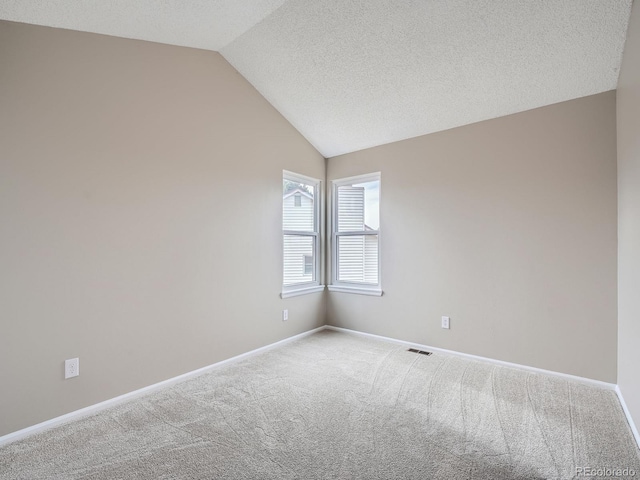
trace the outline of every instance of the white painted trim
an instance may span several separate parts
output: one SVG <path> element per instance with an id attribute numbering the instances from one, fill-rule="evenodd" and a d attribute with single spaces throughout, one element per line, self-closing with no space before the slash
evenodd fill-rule
<path id="1" fill-rule="evenodd" d="M 640 449 L 640 434 L 637 429 L 630 412 L 625 402 L 619 385 L 616 385 L 615 390 L 623 410 L 632 432 L 636 442 Z"/>
<path id="2" fill-rule="evenodd" d="M 538 373 L 560 377 L 578 382 L 595 386 L 609 390 L 615 391 L 617 385 L 606 382 L 544 369 L 494 359 L 430 346 L 382 336 L 334 326 L 327 325 L 326 329 L 355 334 L 392 342 L 417 348 L 421 350 L 427 350 L 455 355 L 477 360 L 484 361 L 508 367 L 526 370 Z"/>
<path id="3" fill-rule="evenodd" d="M 331 193 L 328 199 L 328 208 L 330 208 L 331 215 L 329 221 L 330 238 L 329 240 L 328 255 L 330 255 L 331 275 L 331 283 L 328 287 L 330 291 L 334 291 L 376 296 L 382 296 L 382 289 L 381 285 L 382 273 L 382 264 L 380 252 L 382 251 L 382 238 L 379 224 L 378 230 L 353 232 L 337 232 L 338 216 L 338 187 L 355 183 L 365 183 L 375 181 L 379 181 L 379 204 L 382 200 L 382 184 L 381 171 L 349 177 L 331 180 Z M 378 239 L 378 282 L 370 288 L 365 287 L 359 287 L 355 284 L 350 282 L 342 282 L 338 280 L 338 237 L 347 235 L 376 235 Z"/>
<path id="4" fill-rule="evenodd" d="M 430 350 L 455 355 L 496 364 L 503 366 L 559 377 L 581 383 L 599 387 L 605 389 L 614 391 L 618 398 L 637 445 L 640 449 L 640 433 L 636 426 L 624 399 L 619 385 L 564 373 L 499 360 L 425 345 L 358 331 L 335 326 L 327 325 L 325 329 L 354 334 L 419 348 L 421 350 Z"/>
<path id="5" fill-rule="evenodd" d="M 315 178 L 293 172 L 287 170 L 283 170 L 283 178 L 290 180 L 294 182 L 303 184 L 312 185 L 320 183 L 322 180 Z"/>
<path id="6" fill-rule="evenodd" d="M 339 178 L 331 180 L 332 183 L 337 186 L 349 185 L 355 183 L 365 183 L 373 181 L 379 181 L 381 176 L 381 171 L 377 171 L 379 172 L 374 172 L 358 175 L 347 177 Z"/>
<path id="7" fill-rule="evenodd" d="M 582 383 L 588 384 L 615 391 L 636 441 L 640 448 L 640 435 L 630 414 L 618 385 L 563 373 L 503 361 L 425 345 L 329 325 L 325 325 L 293 336 L 210 365 L 107 400 L 34 425 L 0 437 L 0 446 L 8 444 L 68 422 L 88 416 L 103 410 L 191 378 L 196 377 L 221 366 L 229 364 L 323 330 L 331 330 L 354 334 L 418 348 L 422 350 L 431 350 L 474 359 L 510 367 L 564 378 Z"/>
<path id="8" fill-rule="evenodd" d="M 383 292 L 377 285 L 375 288 L 364 288 L 342 285 L 328 285 L 328 290 L 334 292 L 352 293 L 357 294 L 375 296 L 382 296 Z"/>
<path id="9" fill-rule="evenodd" d="M 314 261 L 313 282 L 306 282 L 306 286 L 302 284 L 298 284 L 282 286 L 281 298 L 285 298 L 314 292 L 304 289 L 309 287 L 309 283 L 314 287 L 320 287 L 323 282 L 324 249 L 323 236 L 324 232 L 323 227 L 324 223 L 323 212 L 323 184 L 322 180 L 295 173 L 287 170 L 283 170 L 283 180 L 286 180 L 312 186 L 314 187 L 314 195 L 310 196 L 314 202 L 313 209 L 314 215 L 313 228 L 313 232 L 305 231 L 285 230 L 283 224 L 283 237 L 287 235 L 306 236 L 314 237 L 314 244 L 313 251 Z M 284 256 L 281 256 L 282 264 L 284 269 Z M 284 253 L 284 239 L 283 241 L 281 252 Z M 284 212 L 284 199 L 286 195 L 283 199 L 283 214 Z M 284 280 L 284 270 L 283 271 L 283 282 Z"/>
<path id="10" fill-rule="evenodd" d="M 283 291 L 280 295 L 282 299 L 297 296 L 304 295 L 312 293 L 321 292 L 325 290 L 325 285 L 315 285 L 309 287 L 299 288 L 292 290 Z"/>
<path id="11" fill-rule="evenodd" d="M 307 336 L 325 329 L 323 326 L 284 339 L 276 342 L 238 355 L 213 364 L 151 385 L 66 414 L 8 434 L 0 437 L 0 446 L 2 446 L 71 421 L 85 417 L 122 403 L 197 376 L 201 375 L 224 365 L 238 361 L 281 345 Z"/>
<path id="12" fill-rule="evenodd" d="M 287 230 L 283 230 L 283 235 L 296 236 L 301 236 L 318 237 L 318 232 L 314 231 L 305 231 Z"/>

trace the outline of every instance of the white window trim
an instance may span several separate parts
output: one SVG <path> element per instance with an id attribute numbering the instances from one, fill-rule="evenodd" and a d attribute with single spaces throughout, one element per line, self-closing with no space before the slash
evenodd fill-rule
<path id="1" fill-rule="evenodd" d="M 383 292 L 378 284 L 372 288 L 361 288 L 353 286 L 347 286 L 343 284 L 338 285 L 328 285 L 328 290 L 332 292 L 339 292 L 357 294 L 373 296 L 382 296 Z"/>
<path id="2" fill-rule="evenodd" d="M 321 206 L 322 202 L 322 181 L 317 179 L 285 170 L 283 170 L 282 179 L 304 184 L 314 186 L 314 232 L 304 231 L 286 230 L 282 229 L 282 239 L 286 235 L 290 235 L 309 236 L 315 238 L 315 247 L 314 251 L 315 261 L 313 276 L 316 280 L 290 285 L 282 285 L 281 299 L 323 291 L 326 287 L 322 284 L 321 267 L 323 262 L 322 251 L 323 244 L 322 237 L 321 220 L 322 210 Z"/>
<path id="3" fill-rule="evenodd" d="M 375 296 L 382 296 L 383 292 L 381 284 L 381 257 L 380 252 L 382 251 L 381 242 L 381 230 L 379 226 L 378 231 L 371 231 L 367 233 L 361 232 L 344 232 L 339 235 L 336 230 L 337 222 L 337 194 L 339 186 L 350 185 L 357 183 L 364 183 L 374 181 L 380 181 L 380 189 L 379 194 L 381 197 L 382 191 L 381 172 L 373 173 L 343 178 L 337 179 L 331 181 L 330 209 L 331 215 L 330 236 L 331 264 L 330 262 L 331 274 L 331 284 L 327 286 L 329 291 Z M 377 284 L 367 284 L 355 282 L 338 281 L 337 276 L 338 269 L 337 260 L 337 237 L 347 235 L 378 235 L 378 280 Z"/>
<path id="4" fill-rule="evenodd" d="M 319 292 L 325 291 L 325 285 L 320 285 L 301 287 L 296 284 L 296 290 L 292 289 L 281 292 L 280 297 L 283 299 L 303 295 Z"/>

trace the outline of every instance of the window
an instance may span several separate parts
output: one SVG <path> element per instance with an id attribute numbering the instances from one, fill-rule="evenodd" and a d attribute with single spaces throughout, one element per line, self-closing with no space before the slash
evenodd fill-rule
<path id="1" fill-rule="evenodd" d="M 380 187 L 380 173 L 366 175 L 338 180 L 332 182 L 332 236 L 331 240 L 332 260 L 332 283 L 329 290 L 376 295 L 381 295 L 379 250 L 380 244 L 379 213 Z"/>
<path id="2" fill-rule="evenodd" d="M 314 179 L 285 171 L 283 171 L 283 201 L 282 205 L 283 231 L 283 277 L 282 298 L 319 291 L 325 288 L 320 285 L 320 249 L 321 245 L 320 232 L 320 180 Z"/>

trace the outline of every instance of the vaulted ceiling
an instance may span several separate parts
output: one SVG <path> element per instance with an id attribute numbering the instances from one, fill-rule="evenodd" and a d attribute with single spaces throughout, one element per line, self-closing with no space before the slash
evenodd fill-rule
<path id="1" fill-rule="evenodd" d="M 1 0 L 0 15 L 3 19 L 218 51 L 326 157 L 472 123 L 616 88 L 632 0 L 166 0 Z"/>

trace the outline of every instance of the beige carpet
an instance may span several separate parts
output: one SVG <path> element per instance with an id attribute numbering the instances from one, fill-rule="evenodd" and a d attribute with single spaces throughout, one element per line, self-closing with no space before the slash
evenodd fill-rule
<path id="1" fill-rule="evenodd" d="M 640 455 L 614 392 L 557 378 L 439 353 L 428 356 L 407 352 L 406 347 L 349 334 L 323 331 L 131 402 L 0 448 L 0 479 L 458 479 L 597 478 L 580 474 L 579 468 L 632 469 L 640 479 Z"/>

